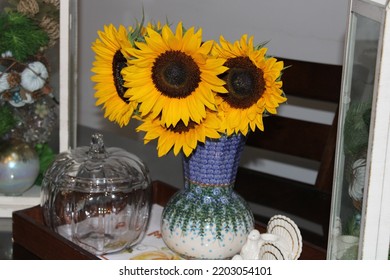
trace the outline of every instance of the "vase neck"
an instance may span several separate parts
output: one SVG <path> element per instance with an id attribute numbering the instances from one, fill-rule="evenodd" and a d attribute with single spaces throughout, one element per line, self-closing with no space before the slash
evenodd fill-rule
<path id="1" fill-rule="evenodd" d="M 198 145 L 194 152 L 188 157 L 183 156 L 183 162 L 184 174 L 186 181 L 190 182 L 199 186 L 229 186 L 234 184 L 240 159 L 246 140 L 245 136 L 238 134 L 229 137 L 223 136 L 217 140 L 207 139 L 203 145 Z"/>

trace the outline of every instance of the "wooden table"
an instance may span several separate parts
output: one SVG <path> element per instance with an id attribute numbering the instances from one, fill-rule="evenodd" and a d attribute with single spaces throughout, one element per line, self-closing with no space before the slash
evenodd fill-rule
<path id="1" fill-rule="evenodd" d="M 82 260 L 80 259 L 96 260 L 100 258 L 92 254 L 48 228 L 43 221 L 42 210 L 38 204 L 37 206 L 14 212 L 12 217 L 13 221 L 12 229 L 13 235 L 13 259 L 37 259 L 60 260 Z M 165 206 L 169 199 L 178 189 L 160 181 L 153 182 L 152 199 L 153 203 Z M 313 259 L 322 260 L 326 258 L 326 252 L 321 248 L 312 245 L 304 241 L 302 253 L 300 259 L 305 260 Z M 265 232 L 265 225 L 257 223 L 256 227 L 261 233 Z"/>

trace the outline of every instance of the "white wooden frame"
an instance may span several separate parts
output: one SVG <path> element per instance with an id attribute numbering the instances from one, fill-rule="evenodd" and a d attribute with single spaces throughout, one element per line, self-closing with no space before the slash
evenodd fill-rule
<path id="1" fill-rule="evenodd" d="M 60 124 L 60 134 L 59 151 L 62 152 L 76 145 L 76 117 L 77 111 L 76 106 L 77 67 L 77 0 L 61 0 L 60 3 Z"/>
<path id="2" fill-rule="evenodd" d="M 381 24 L 376 64 L 369 138 L 363 203 L 361 215 L 361 220 L 358 259 L 388 259 L 390 239 L 390 93 L 390 37 L 389 0 L 350 0 L 350 15 L 349 26 L 353 25 L 352 14 L 358 14 L 376 21 Z M 332 258 L 331 253 L 333 224 L 339 212 L 339 205 L 335 202 L 340 195 L 340 190 L 336 184 L 343 175 L 340 171 L 344 164 L 342 156 L 337 156 L 335 164 L 335 173 L 333 193 L 333 200 L 330 226 L 328 253 L 328 258 Z M 350 33 L 354 30 L 349 28 L 345 49 L 344 68 L 340 104 L 347 104 L 350 97 L 348 79 L 348 74 L 352 71 L 351 64 L 350 41 L 354 36 Z M 336 155 L 340 155 L 341 130 L 344 126 L 342 106 L 340 106 L 339 119 L 339 131 Z"/>
<path id="3" fill-rule="evenodd" d="M 361 231 L 359 259 L 388 259 L 390 236 L 390 131 L 390 43 L 390 32 L 389 1 L 385 1 L 388 2 L 382 8 L 383 11 L 381 21 L 382 24 L 380 42 L 378 52 L 376 75 L 375 82 L 370 130 L 369 147 L 368 156 L 371 160 L 368 162 L 366 174 L 366 185 L 363 204 L 362 215 L 362 227 Z M 363 6 L 360 1 L 355 1 L 355 5 L 351 8 L 357 13 L 363 13 L 375 6 L 378 1 L 367 1 L 371 7 Z"/>

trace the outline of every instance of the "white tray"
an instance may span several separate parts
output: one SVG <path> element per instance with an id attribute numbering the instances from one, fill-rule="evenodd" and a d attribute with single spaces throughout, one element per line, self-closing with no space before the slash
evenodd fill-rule
<path id="1" fill-rule="evenodd" d="M 35 206 L 40 204 L 40 194 L 41 186 L 34 186 L 20 196 L 7 196 L 0 194 L 0 218 L 12 218 L 12 212 Z"/>

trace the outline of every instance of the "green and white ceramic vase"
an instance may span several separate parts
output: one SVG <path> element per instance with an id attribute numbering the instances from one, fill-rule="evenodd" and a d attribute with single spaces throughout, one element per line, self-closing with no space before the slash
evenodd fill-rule
<path id="1" fill-rule="evenodd" d="M 164 209 L 162 216 L 162 223 L 161 227 L 163 240 L 170 249 L 186 259 L 229 259 L 239 252 L 244 244 L 250 231 L 254 228 L 254 220 L 253 215 L 246 201 L 233 190 L 236 174 L 243 148 L 245 144 L 245 137 L 239 134 L 228 137 L 224 136 L 217 140 L 208 139 L 204 145 L 199 145 L 189 157 L 183 157 L 183 162 L 185 181 L 184 188 L 177 192 L 170 200 Z"/>

